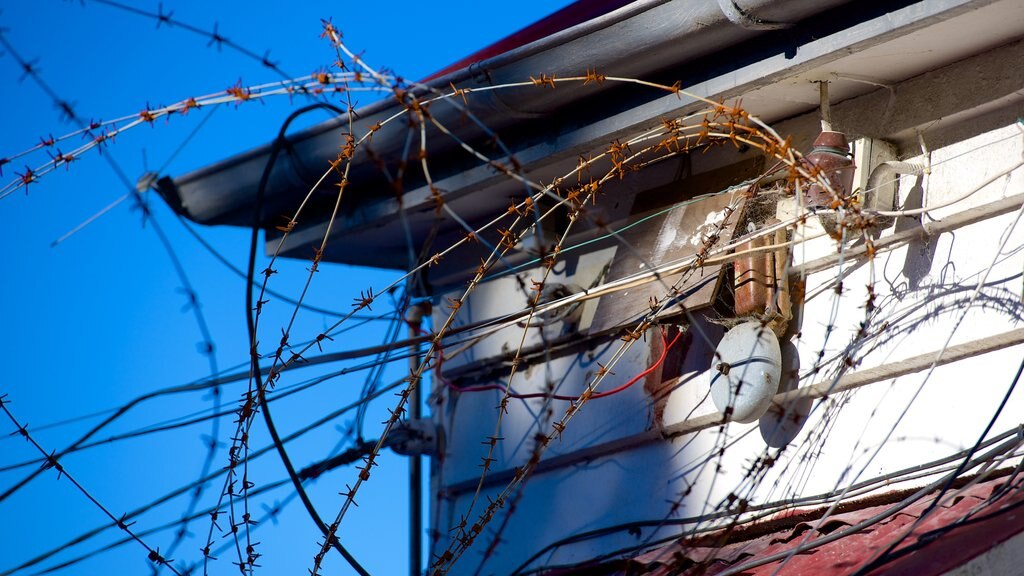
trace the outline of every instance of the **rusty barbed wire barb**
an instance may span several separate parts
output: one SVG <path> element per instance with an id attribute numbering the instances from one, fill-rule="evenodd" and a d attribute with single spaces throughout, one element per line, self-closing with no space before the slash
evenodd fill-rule
<path id="1" fill-rule="evenodd" d="M 584 403 L 593 396 L 594 386 L 602 380 L 624 351 L 636 340 L 631 338 L 626 340 L 615 354 L 607 367 L 603 365 L 593 381 L 581 395 L 577 402 L 571 403 L 562 419 L 552 425 L 553 430 L 541 444 L 545 446 L 556 437 L 560 437 L 565 428 L 567 420 L 577 413 Z M 713 109 L 713 114 L 722 115 L 726 110 L 731 116 L 726 126 L 728 133 L 715 133 L 710 128 L 716 124 L 705 117 L 701 124 L 701 128 L 694 137 L 700 142 L 710 138 L 723 138 L 731 142 L 743 141 L 764 150 L 767 146 L 763 143 L 754 141 L 748 136 L 740 137 L 736 135 L 736 123 L 732 118 L 737 117 L 747 122 L 752 118 L 733 109 L 725 109 L 720 105 Z M 445 574 L 447 570 L 472 543 L 472 538 L 453 539 L 454 549 L 450 546 L 447 553 L 440 557 L 448 559 L 444 562 L 438 561 L 431 570 L 438 574 Z M 721 227 L 729 218 L 734 207 L 730 208 L 720 222 L 718 231 L 709 237 L 686 273 L 680 279 L 680 283 L 698 266 L 706 259 L 710 247 L 708 243 L 717 241 L 721 231 Z M 627 148 L 615 141 L 606 153 L 612 157 L 613 172 L 621 177 L 625 174 L 623 162 L 620 157 Z M 527 476 L 532 467 L 527 465 L 521 473 L 517 473 L 515 477 L 501 494 L 496 501 L 503 504 L 507 497 Z M 656 304 L 652 303 L 651 314 L 644 322 L 648 322 L 658 313 L 663 310 L 676 290 L 670 290 L 669 295 Z M 486 522 L 492 518 L 496 510 L 492 504 L 481 515 L 482 522 Z M 665 127 L 673 131 L 677 128 L 674 123 Z M 768 134 L 763 139 L 767 141 L 772 140 L 772 135 Z M 813 178 L 819 175 L 809 175 L 805 170 L 803 175 Z M 757 135 L 758 133 L 747 130 L 748 134 Z M 506 407 L 504 402 L 499 417 Z"/>
<path id="2" fill-rule="evenodd" d="M 517 278 L 526 297 L 526 305 L 515 313 L 515 322 L 497 318 L 492 326 L 511 327 L 517 320 L 525 336 L 532 316 L 567 306 L 579 305 L 585 298 L 546 302 L 542 296 L 546 288 L 551 289 L 546 275 L 564 254 L 562 242 L 578 219 L 583 218 L 603 233 L 602 239 L 620 243 L 619 251 L 632 249 L 627 241 L 608 228 L 609 218 L 592 208 L 604 191 L 600 185 L 609 178 L 624 179 L 660 160 L 679 154 L 704 153 L 715 148 L 745 151 L 749 149 L 759 150 L 769 158 L 780 158 L 778 166 L 789 175 L 778 183 L 778 189 L 800 194 L 800 187 L 812 183 L 822 183 L 829 200 L 821 211 L 838 214 L 840 273 L 835 281 L 817 291 L 835 304 L 831 317 L 822 317 L 825 341 L 819 350 L 811 350 L 814 357 L 809 373 L 839 379 L 845 370 L 855 368 L 864 358 L 873 338 L 878 338 L 880 312 L 886 305 L 885 294 L 875 294 L 874 263 L 877 252 L 885 250 L 884 245 L 877 249 L 867 230 L 875 224 L 873 215 L 861 212 L 851 198 L 840 196 L 830 189 L 820 168 L 804 161 L 798 151 L 792 149 L 789 138 L 782 138 L 743 110 L 738 101 L 735 105 L 705 101 L 706 107 L 698 115 L 658 120 L 661 124 L 639 134 L 613 141 L 598 156 L 582 160 L 576 170 L 546 183 L 531 181 L 523 172 L 523 168 L 511 153 L 484 154 L 449 131 L 435 118 L 439 107 L 445 105 L 466 109 L 464 120 L 473 118 L 468 109 L 473 93 L 519 86 L 566 90 L 566 84 L 574 83 L 577 87 L 614 82 L 635 84 L 681 97 L 686 93 L 679 82 L 669 85 L 624 78 L 608 77 L 587 66 L 585 76 L 561 77 L 542 75 L 521 82 L 490 86 L 478 90 L 458 87 L 453 84 L 443 89 L 429 89 L 403 80 L 390 72 L 370 68 L 360 55 L 351 54 L 341 41 L 341 34 L 328 19 L 323 25 L 321 36 L 330 42 L 339 58 L 331 66 L 342 70 L 355 69 L 347 76 L 331 75 L 328 68 L 318 68 L 302 83 L 276 85 L 275 93 L 292 95 L 297 89 L 314 96 L 345 93 L 348 100 L 349 132 L 342 136 L 344 143 L 325 174 L 278 230 L 286 238 L 301 227 L 309 224 L 306 208 L 315 188 L 327 177 L 337 177 L 335 210 L 331 215 L 322 241 L 326 244 L 343 193 L 348 186 L 349 165 L 360 149 L 364 151 L 361 162 L 368 158 L 384 172 L 400 210 L 404 210 L 405 187 L 402 176 L 407 164 L 420 163 L 429 186 L 418 190 L 427 200 L 426 211 L 433 207 L 439 220 L 449 218 L 464 229 L 444 246 L 428 251 L 417 261 L 410 259 L 409 271 L 384 289 L 360 291 L 349 314 L 341 314 L 337 324 L 312 331 L 316 335 L 300 344 L 289 343 L 294 321 L 324 254 L 324 244 L 313 248 L 312 262 L 306 269 L 308 276 L 299 299 L 288 304 L 296 306 L 273 354 L 268 350 L 260 351 L 260 341 L 253 336 L 250 343 L 251 359 L 272 358 L 273 365 L 267 369 L 265 384 L 259 381 L 258 365 L 255 385 L 250 380 L 249 391 L 242 395 L 236 413 L 237 430 L 232 439 L 224 474 L 228 476 L 214 512 L 210 514 L 211 530 L 223 532 L 224 546 L 238 548 L 239 560 L 234 563 L 242 574 L 250 573 L 260 565 L 259 542 L 249 539 L 250 526 L 255 526 L 248 499 L 261 491 L 249 476 L 247 465 L 257 451 L 249 452 L 252 419 L 269 404 L 264 394 L 292 375 L 284 373 L 306 360 L 302 353 L 315 345 L 322 354 L 325 347 L 346 346 L 329 336 L 337 326 L 355 317 L 354 312 L 370 305 L 418 272 L 437 265 L 455 250 L 479 245 L 491 253 L 476 266 L 476 254 L 472 254 L 471 277 L 465 292 L 447 298 L 449 317 L 469 308 L 467 297 L 483 282 L 500 276 L 496 265 L 507 251 L 516 250 L 535 259 L 529 261 L 531 267 L 539 263 L 545 271 L 541 278 L 526 276 Z M 767 452 L 738 461 L 729 461 L 725 456 L 737 440 L 726 427 L 732 416 L 732 407 L 722 410 L 721 422 L 709 433 L 715 435 L 714 446 L 693 460 L 693 466 L 681 472 L 682 486 L 679 499 L 668 502 L 670 516 L 683 509 L 682 498 L 691 496 L 701 474 L 725 477 L 726 468 L 740 482 L 735 485 L 719 485 L 718 499 L 707 498 L 705 504 L 714 514 L 701 514 L 686 533 L 698 534 L 714 526 L 722 527 L 726 536 L 752 510 L 756 510 L 763 500 L 755 499 L 755 490 L 769 479 L 768 470 L 791 464 L 793 481 L 792 486 L 776 486 L 786 497 L 795 495 L 808 480 L 810 466 L 823 450 L 835 414 L 844 399 L 827 397 L 821 402 L 824 421 L 820 429 L 809 433 L 804 441 L 787 454 Z M 622 354 L 615 352 L 610 359 L 599 362 L 582 392 L 568 399 L 564 414 L 555 416 L 549 405 L 556 397 L 554 384 L 546 384 L 540 396 L 545 399 L 544 407 L 535 420 L 537 434 L 533 436 L 534 448 L 526 464 L 514 468 L 512 481 L 498 495 L 484 494 L 480 501 L 483 511 L 474 510 L 480 489 L 465 514 L 453 509 L 453 517 L 461 519 L 452 530 L 450 547 L 443 552 L 433 555 L 438 573 L 445 573 L 466 550 L 478 542 L 481 534 L 494 537 L 483 553 L 484 561 L 493 556 L 502 540 L 501 535 L 544 451 L 566 432 L 568 424 L 589 400 L 601 397 L 598 387 L 611 376 Z M 438 132 L 452 140 L 494 174 L 516 180 L 523 185 L 524 193 L 509 194 L 514 200 L 484 225 L 474 228 L 456 213 L 460 203 L 448 201 L 450 192 L 434 185 L 426 165 L 436 160 L 426 146 L 425 131 L 430 125 L 432 138 Z M 683 281 L 705 266 L 731 262 L 728 251 L 737 249 L 738 241 L 731 239 L 726 243 L 724 224 L 738 213 L 731 205 L 723 220 L 711 223 L 715 229 L 700 238 L 700 250 L 692 257 L 671 267 L 661 262 L 649 263 L 640 256 L 643 265 L 654 277 L 654 281 L 666 284 L 665 276 L 679 274 L 681 281 L 666 287 L 661 297 L 652 297 L 642 319 L 628 326 L 610 338 L 623 351 L 636 342 L 643 342 L 649 330 L 659 329 L 658 318 L 667 311 L 690 314 L 682 303 L 687 294 Z M 215 98 L 191 98 L 179 106 L 151 108 L 149 104 L 130 119 L 110 124 L 90 121 L 89 128 L 79 132 L 89 145 L 100 153 L 121 132 L 145 123 L 152 125 L 162 116 L 167 120 L 175 113 L 185 115 L 191 108 L 229 104 L 236 106 L 271 95 L 253 87 L 243 86 L 240 80 Z M 422 375 L 428 369 L 441 376 L 441 362 L 448 359 L 442 346 L 455 331 L 448 323 L 422 340 L 409 340 L 417 343 L 430 342 L 432 348 L 423 357 L 422 366 L 412 371 L 399 392 L 397 402 L 387 408 L 388 415 L 382 423 L 386 436 L 405 416 L 412 389 L 423 384 Z M 359 137 L 352 128 L 353 107 L 347 82 L 365 83 L 367 88 L 393 96 L 400 104 L 401 112 L 370 127 Z M 377 454 L 386 444 L 383 435 L 379 442 L 371 442 L 353 485 L 345 484 L 346 491 L 339 493 L 344 501 L 335 521 L 329 525 L 329 534 L 315 544 L 322 552 L 315 557 L 311 574 L 318 574 L 324 551 L 340 541 L 338 535 L 346 508 L 358 506 L 356 497 L 362 483 L 369 481 L 373 466 L 378 465 Z M 862 292 L 860 278 L 854 283 L 843 275 L 847 254 L 843 244 L 854 238 L 863 243 L 863 257 L 869 264 L 871 275 L 866 287 L 864 319 L 855 326 L 838 320 L 839 302 L 845 306 Z M 378 156 L 366 147 L 376 132 L 389 123 L 402 127 L 403 120 L 408 123 L 411 142 L 415 131 L 421 131 L 420 148 L 404 154 L 395 177 L 386 162 L 387 155 Z M 70 162 L 78 160 L 85 150 L 63 153 L 57 146 L 62 140 L 51 136 L 40 138 L 36 150 L 44 150 L 49 159 L 36 170 L 26 165 L 24 172 L 18 172 L 11 191 L 36 185 L 39 178 L 63 164 L 68 171 Z M 283 237 L 273 255 L 265 270 L 259 298 L 251 308 L 258 320 L 271 304 L 264 296 L 271 276 L 277 272 L 272 267 L 285 241 Z M 487 455 L 480 458 L 481 484 L 496 464 L 491 452 L 505 440 L 495 432 L 480 443 L 487 448 Z M 527 396 L 513 393 L 511 375 L 504 385 L 504 395 L 495 408 L 499 419 L 517 406 L 509 400 Z M 509 363 L 513 377 L 522 367 L 549 361 L 536 356 L 523 359 L 521 345 Z M 214 23 L 213 32 L 206 32 L 209 47 L 227 47 L 232 45 Z M 39 460 L 44 469 L 54 468 L 59 477 L 62 472 L 59 452 L 52 452 Z M 793 220 L 779 223 L 779 231 L 794 227 L 814 214 L 802 207 Z M 174 26 L 173 15 L 160 4 L 156 13 L 156 26 Z M 74 103 L 58 99 L 53 105 L 70 119 L 74 117 Z M 172 550 L 162 553 L 158 547 L 152 560 L 157 571 Z M 37 61 L 23 65 L 23 78 L 34 75 L 38 70 Z M 185 289 L 186 309 L 198 309 L 194 293 Z M 745 198 L 754 200 L 762 191 L 756 183 L 749 187 Z M 561 238 L 554 243 L 544 241 L 542 234 L 550 234 L 552 226 Z M 606 281 L 587 289 L 599 294 L 614 283 Z M 204 560 L 213 559 L 211 541 L 202 550 Z M 151 214 L 141 201 L 138 207 L 145 221 Z M 213 353 L 212 341 L 200 344 L 207 355 Z M 502 510 L 508 511 L 495 530 L 495 516 Z M 575 173 L 577 177 L 576 186 L 561 185 Z M 19 155 L 0 159 L 0 170 Z M 476 341 L 468 338 L 459 343 L 470 350 Z M 848 342 L 841 339 L 845 328 L 854 332 Z M 597 166 L 604 175 L 590 175 L 590 169 Z M 268 51 L 262 57 L 263 65 L 270 68 Z M 276 334 L 267 341 L 272 347 L 278 339 Z M 568 227 L 564 223 L 563 215 L 571 215 Z M 494 136 L 495 147 L 502 147 L 501 140 Z M 494 151 L 486 141 L 480 148 Z M 15 435 L 28 433 L 27 425 Z M 124 524 L 129 516 L 123 514 L 119 522 Z M 757 238 L 762 230 L 744 238 Z M 270 519 L 276 520 L 277 504 Z M 225 494 L 229 504 L 221 507 Z M 0 198 L 5 197 L 5 189 L 0 189 Z M 386 358 L 375 365 L 385 366 Z M 525 443 L 528 433 L 518 440 Z M 577 433 L 574 428 L 565 438 Z M 403 308 L 395 304 L 400 315 Z M 725 372 L 729 364 L 722 363 Z M 452 393 L 456 385 L 449 384 Z M 797 240 L 785 242 L 795 245 Z"/>
<path id="3" fill-rule="evenodd" d="M 54 145 L 80 135 L 86 142 L 66 155 L 76 159 L 94 148 L 101 153 L 104 146 L 118 135 L 144 124 L 152 124 L 157 118 L 168 117 L 176 113 L 186 115 L 191 110 L 206 106 L 233 104 L 237 106 L 244 102 L 262 100 L 269 97 L 293 94 L 297 89 L 306 90 L 319 84 L 313 76 L 305 76 L 278 83 L 243 86 L 239 82 L 220 92 L 200 97 L 191 97 L 167 106 L 152 108 L 147 107 L 144 111 L 104 121 L 90 120 L 87 125 L 61 136 L 53 138 Z M 66 101 L 59 101 L 58 107 L 67 120 L 78 122 L 82 121 L 74 114 L 73 105 Z M 19 179 L 0 186 L 0 200 L 23 186 Z M 7 163 L 46 148 L 43 144 L 39 144 L 6 158 Z M 45 175 L 57 168 L 47 161 L 33 169 L 37 177 Z M 343 86 L 350 75 L 335 74 L 328 80 Z M 346 92 L 356 90 L 384 90 L 378 87 L 368 86 L 364 87 L 346 87 Z"/>

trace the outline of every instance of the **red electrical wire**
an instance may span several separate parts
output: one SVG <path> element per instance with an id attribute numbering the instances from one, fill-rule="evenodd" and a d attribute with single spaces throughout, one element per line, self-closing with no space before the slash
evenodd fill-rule
<path id="1" fill-rule="evenodd" d="M 624 391 L 657 369 L 665 360 L 670 349 L 677 343 L 684 332 L 680 331 L 670 342 L 662 329 L 663 349 L 662 353 L 658 360 L 623 384 L 613 389 L 592 394 L 589 399 L 605 398 Z M 457 386 L 440 375 L 443 361 L 443 350 L 439 350 L 437 366 L 435 368 L 435 376 L 451 390 L 458 392 L 480 392 L 492 390 L 505 391 L 505 387 L 497 384 L 463 387 Z M 508 397 L 518 399 L 543 398 L 549 397 L 556 400 L 571 401 L 579 400 L 577 396 L 547 394 L 543 392 L 523 394 L 510 393 Z M 423 335 L 430 335 L 418 325 L 407 321 L 408 325 Z"/>

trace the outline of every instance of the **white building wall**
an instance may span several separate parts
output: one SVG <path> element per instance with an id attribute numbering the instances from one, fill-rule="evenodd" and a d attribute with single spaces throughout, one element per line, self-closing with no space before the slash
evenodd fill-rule
<path id="1" fill-rule="evenodd" d="M 479 539 L 450 574 L 509 574 L 532 554 L 568 536 L 636 521 L 647 523 L 547 550 L 531 567 L 576 563 L 694 529 L 726 524 L 711 519 L 683 525 L 656 522 L 709 515 L 734 497 L 756 504 L 828 493 L 852 483 L 944 457 L 974 444 L 1001 402 L 1024 355 L 1021 344 L 805 402 L 791 410 L 810 413 L 786 426 L 799 429 L 782 454 L 766 445 L 762 431 L 773 429 L 769 422 L 715 426 L 665 440 L 658 431 L 716 412 L 707 394 L 712 365 L 711 351 L 695 338 L 660 420 L 642 383 L 615 397 L 588 402 L 543 459 L 568 458 L 586 448 L 622 441 L 605 452 L 533 474 L 512 505 L 500 510 Z M 878 253 L 872 261 L 861 259 L 807 274 L 801 323 L 786 336 L 799 359 L 800 387 L 830 381 L 841 368 L 851 374 L 878 367 L 892 367 L 906 359 L 1019 329 L 1024 300 L 1024 223 L 1017 209 Z M 881 232 L 880 239 L 1024 193 L 1024 126 L 1015 122 L 904 159 L 931 168 L 922 176 L 903 176 L 898 186 L 900 204 L 913 207 L 917 193 L 925 206 L 951 204 L 917 218 L 901 217 Z M 494 435 L 499 391 L 455 394 L 434 383 L 442 403 L 435 408 L 435 419 L 445 432 L 444 456 L 435 467 L 432 487 L 437 497 L 433 522 L 440 535 L 433 549 L 438 554 L 446 547 L 450 529 L 467 513 L 470 524 L 508 480 L 487 484 L 471 509 L 487 437 Z M 595 345 L 521 369 L 511 386 L 518 393 L 542 391 L 546 381 L 554 381 L 559 392 L 578 394 L 617 347 L 614 342 Z M 538 431 L 551 430 L 543 398 L 511 402 L 489 472 L 491 478 L 529 461 Z M 526 300 L 510 278 L 481 287 L 469 300 L 464 323 L 522 309 Z M 656 328 L 619 362 L 602 389 L 612 388 L 647 367 L 658 356 Z M 444 365 L 450 370 L 509 351 L 523 329 L 511 328 L 476 345 L 469 353 Z M 590 286 L 599 275 L 606 254 L 593 253 L 573 257 L 573 277 L 562 275 L 556 280 Z M 838 244 L 827 236 L 796 245 L 792 253 L 792 269 L 837 252 Z M 991 429 L 997 433 L 1020 424 L 1024 413 L 1024 393 L 1014 393 Z M 870 287 L 877 309 L 866 326 L 872 336 L 849 349 L 865 319 Z M 923 486 L 935 476 L 922 476 L 899 484 L 880 483 L 877 490 Z M 762 474 L 748 474 L 768 455 L 777 461 Z M 715 342 L 724 329 L 706 322 L 703 328 Z M 483 558 L 498 529 L 501 537 L 492 557 Z M 532 329 L 527 344 L 541 344 L 540 330 Z M 552 401 L 553 412 L 560 416 L 568 402 Z M 591 300 L 583 314 L 592 319 L 596 303 Z M 812 233 L 816 224 L 812 219 L 800 233 Z M 485 383 L 502 383 L 502 376 L 485 378 Z M 842 277 L 841 294 L 834 288 Z"/>

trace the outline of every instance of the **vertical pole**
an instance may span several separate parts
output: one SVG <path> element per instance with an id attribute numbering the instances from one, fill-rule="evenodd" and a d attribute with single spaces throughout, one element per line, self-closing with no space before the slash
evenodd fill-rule
<path id="1" fill-rule="evenodd" d="M 423 532 L 422 517 L 422 457 L 418 454 L 410 455 L 410 533 L 409 537 L 410 555 L 410 576 L 421 576 L 423 572 L 422 565 L 422 536 Z M 408 310 L 406 317 L 410 338 L 418 337 L 421 328 L 424 311 L 420 305 L 413 305 Z M 421 389 L 423 384 L 422 380 L 415 388 L 410 395 L 409 417 L 412 422 L 421 419 Z M 410 349 L 410 368 L 414 371 L 418 369 L 420 360 L 420 344 L 411 344 Z"/>
<path id="2" fill-rule="evenodd" d="M 829 85 L 829 81 L 819 81 L 819 94 L 822 131 L 833 131 L 832 120 L 830 106 Z"/>

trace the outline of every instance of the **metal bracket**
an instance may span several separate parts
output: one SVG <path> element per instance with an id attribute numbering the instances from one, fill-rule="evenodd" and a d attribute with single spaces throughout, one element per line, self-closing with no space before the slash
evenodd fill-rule
<path id="1" fill-rule="evenodd" d="M 400 421 L 391 433 L 390 448 L 397 454 L 408 456 L 424 455 L 429 456 L 435 456 L 439 454 L 438 433 L 436 424 L 426 419 Z"/>

